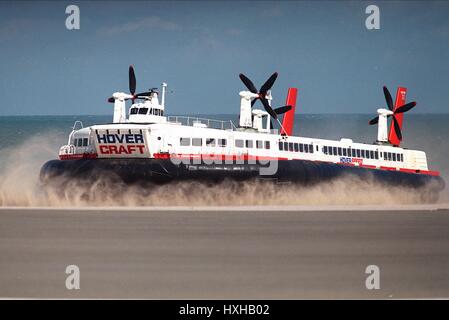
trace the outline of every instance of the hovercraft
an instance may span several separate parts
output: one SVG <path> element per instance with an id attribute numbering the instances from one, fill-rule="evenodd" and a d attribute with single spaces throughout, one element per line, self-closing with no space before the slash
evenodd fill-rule
<path id="1" fill-rule="evenodd" d="M 165 116 L 166 83 L 162 83 L 160 101 L 157 87 L 141 93 L 136 93 L 136 81 L 134 69 L 129 67 L 129 93 L 116 92 L 107 100 L 114 105 L 113 123 L 85 127 L 77 120 L 66 143 L 59 151 L 59 159 L 51 160 L 43 165 L 40 176 L 42 182 L 47 183 L 58 178 L 96 179 L 101 176 L 113 176 L 128 184 L 143 182 L 166 183 L 179 180 L 192 180 L 217 182 L 226 179 L 240 180 L 259 179 L 277 182 L 288 182 L 306 185 L 325 182 L 347 176 L 364 180 L 371 179 L 382 184 L 424 189 L 427 196 L 434 201 L 445 185 L 438 171 L 429 170 L 425 152 L 400 147 L 402 136 L 401 130 L 404 113 L 415 107 L 415 102 L 406 103 L 406 88 L 398 87 L 394 103 L 388 88 L 383 87 L 387 108 L 377 109 L 378 116 L 368 123 L 378 125 L 378 138 L 373 144 L 355 142 L 351 139 L 331 140 L 293 136 L 293 127 L 298 88 L 289 88 L 285 106 L 273 108 L 271 89 L 278 75 L 274 73 L 258 90 L 249 78 L 240 73 L 240 78 L 247 89 L 240 92 L 240 115 L 238 124 L 228 121 L 182 116 Z M 260 101 L 264 110 L 253 108 L 256 101 Z M 126 101 L 131 101 L 130 108 L 126 107 Z M 279 129 L 274 128 L 272 120 L 278 125 Z M 278 118 L 283 115 L 282 123 Z M 387 125 L 391 117 L 391 126 Z"/>

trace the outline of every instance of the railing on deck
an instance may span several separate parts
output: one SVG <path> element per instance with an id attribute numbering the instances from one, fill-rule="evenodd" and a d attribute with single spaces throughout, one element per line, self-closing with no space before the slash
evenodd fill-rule
<path id="1" fill-rule="evenodd" d="M 224 130 L 235 130 L 237 129 L 232 120 L 221 120 L 202 118 L 198 117 L 184 116 L 167 116 L 167 121 L 172 123 L 176 123 L 189 126 L 193 126 L 195 124 L 201 124 L 205 125 L 209 128 L 219 129 Z"/>

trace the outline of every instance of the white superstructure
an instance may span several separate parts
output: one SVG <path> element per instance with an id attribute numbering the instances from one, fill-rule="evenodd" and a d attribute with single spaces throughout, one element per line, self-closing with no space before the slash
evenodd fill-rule
<path id="1" fill-rule="evenodd" d="M 231 121 L 169 116 L 165 115 L 165 96 L 167 84 L 162 84 L 162 95 L 160 101 L 158 90 L 152 89 L 148 92 L 137 95 L 130 89 L 131 93 L 116 93 L 108 100 L 114 103 L 113 123 L 98 125 L 82 128 L 74 127 L 67 144 L 60 149 L 60 159 L 103 158 L 123 158 L 218 157 L 226 159 L 242 158 L 247 159 L 252 157 L 285 160 L 303 160 L 334 163 L 383 170 L 394 170 L 417 173 L 437 174 L 428 169 L 426 154 L 422 151 L 406 149 L 388 144 L 387 117 L 395 114 L 392 110 L 378 109 L 379 118 L 375 121 L 379 126 L 377 142 L 373 144 L 359 143 L 349 139 L 331 140 L 294 136 L 280 133 L 271 127 L 270 120 L 279 121 L 272 113 L 290 111 L 290 106 L 271 110 L 271 90 L 271 85 L 262 87 L 261 92 L 250 86 L 250 91 L 240 91 L 240 118 L 237 126 Z M 253 109 L 254 99 L 260 99 L 266 110 Z M 126 100 L 135 100 L 139 102 L 133 104 L 126 110 Z"/>

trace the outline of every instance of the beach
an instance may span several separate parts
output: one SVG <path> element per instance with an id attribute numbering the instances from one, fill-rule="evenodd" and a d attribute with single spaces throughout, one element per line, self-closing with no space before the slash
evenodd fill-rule
<path id="1" fill-rule="evenodd" d="M 0 298 L 65 298 L 236 299 L 361 298 L 449 298 L 449 208 L 445 206 L 413 206 L 374 207 L 376 206 L 298 207 L 210 207 L 120 208 L 0 208 Z M 68 265 L 76 265 L 80 272 L 80 290 L 67 290 L 65 283 L 67 276 L 65 270 Z M 380 275 L 380 289 L 368 290 L 365 283 L 368 276 L 366 268 L 373 265 L 378 266 Z"/>

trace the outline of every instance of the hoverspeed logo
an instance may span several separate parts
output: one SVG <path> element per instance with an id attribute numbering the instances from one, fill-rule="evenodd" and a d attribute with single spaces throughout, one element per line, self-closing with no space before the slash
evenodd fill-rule
<path id="1" fill-rule="evenodd" d="M 97 139 L 99 151 L 102 154 L 144 154 L 145 150 L 144 138 L 142 134 L 97 134 Z"/>
<path id="2" fill-rule="evenodd" d="M 356 158 L 344 157 L 340 157 L 340 163 L 351 163 L 361 165 L 363 164 L 363 159 L 361 158 Z"/>

